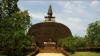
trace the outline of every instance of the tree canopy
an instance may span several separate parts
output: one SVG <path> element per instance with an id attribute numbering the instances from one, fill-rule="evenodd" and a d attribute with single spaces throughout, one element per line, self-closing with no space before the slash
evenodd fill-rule
<path id="1" fill-rule="evenodd" d="M 22 50 L 25 46 L 26 45 L 31 44 L 31 40 L 26 34 L 25 36 L 25 32 L 30 25 L 30 17 L 28 13 L 28 11 L 23 11 L 23 12 L 19 10 L 18 6 L 17 5 L 18 0 L 3 0 L 1 3 L 1 7 L 0 7 L 2 11 L 1 10 L 0 25 L 0 49 L 4 49 L 2 50 L 6 49 L 7 53 L 8 51 L 7 55 L 10 56 L 23 56 Z"/>
<path id="2" fill-rule="evenodd" d="M 93 47 L 96 46 L 100 46 L 100 20 L 98 21 L 96 21 L 92 23 L 90 23 L 88 28 L 87 29 L 87 36 L 90 42 L 90 43 Z"/>
<path id="3" fill-rule="evenodd" d="M 18 11 L 20 11 L 17 5 L 18 0 L 2 0 L 1 6 L 3 7 L 1 7 L 2 13 L 2 17 L 10 16 L 14 13 Z"/>

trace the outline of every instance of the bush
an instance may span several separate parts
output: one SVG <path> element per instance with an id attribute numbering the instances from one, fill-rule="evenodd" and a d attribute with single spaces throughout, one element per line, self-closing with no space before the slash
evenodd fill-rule
<path id="1" fill-rule="evenodd" d="M 68 51 L 72 53 L 73 54 L 76 50 L 76 39 L 73 37 L 66 37 L 68 38 L 60 39 L 58 42 L 58 44 L 61 44 L 61 48 L 62 46 L 65 50 L 66 48 L 66 51 Z"/>

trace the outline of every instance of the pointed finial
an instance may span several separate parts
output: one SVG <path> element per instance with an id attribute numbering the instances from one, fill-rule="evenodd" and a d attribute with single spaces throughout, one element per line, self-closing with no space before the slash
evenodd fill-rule
<path id="1" fill-rule="evenodd" d="M 47 14 L 49 15 L 45 16 L 45 22 L 55 22 L 55 17 L 51 15 L 53 15 L 53 14 L 51 5 L 49 5 L 48 13 Z"/>
<path id="2" fill-rule="evenodd" d="M 52 9 L 51 5 L 49 5 L 48 14 L 48 16 L 52 16 L 53 12 L 52 14 Z"/>

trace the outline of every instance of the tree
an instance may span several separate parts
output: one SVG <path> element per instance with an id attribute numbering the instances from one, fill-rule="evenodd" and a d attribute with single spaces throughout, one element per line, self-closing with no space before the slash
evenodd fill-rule
<path id="1" fill-rule="evenodd" d="M 13 50 L 17 48 L 20 49 L 18 48 L 23 48 L 23 43 L 24 45 L 26 41 L 26 44 L 28 40 L 28 43 L 30 39 L 27 39 L 29 38 L 25 35 L 25 31 L 28 27 L 30 23 L 28 22 L 30 22 L 30 18 L 28 14 L 27 15 L 27 11 L 23 12 L 20 12 L 12 14 L 13 16 L 12 17 L 8 17 L 4 19 L 3 18 L 0 24 L 0 32 L 1 30 L 0 34 L 1 42 L 0 41 L 1 46 L 0 44 L 1 48 L 11 49 L 9 50 L 11 51 L 12 50 L 14 52 Z M 14 54 L 13 52 L 12 54 Z"/>
<path id="2" fill-rule="evenodd" d="M 58 40 L 58 42 L 61 46 L 62 47 L 66 49 L 67 49 L 67 51 L 71 52 L 73 54 L 75 52 L 77 43 L 76 42 L 76 38 L 75 38 L 71 36 L 69 36 L 69 37 Z"/>
<path id="3" fill-rule="evenodd" d="M 31 40 L 26 34 L 25 36 L 25 32 L 30 25 L 30 17 L 27 11 L 25 11 L 21 12 L 17 6 L 17 4 L 18 0 L 12 0 L 14 1 L 8 0 L 3 0 L 1 8 L 2 8 L 2 12 L 1 10 L 2 16 L 2 20 L 0 17 L 0 47 L 3 51 L 4 50 L 6 49 L 7 53 L 8 56 L 23 56 L 24 55 L 23 50 L 24 47 L 27 47 L 28 44 L 31 45 Z"/>
<path id="4" fill-rule="evenodd" d="M 83 37 L 78 36 L 74 36 L 74 37 L 76 40 L 75 41 L 77 45 L 76 44 L 76 48 L 82 48 L 86 47 L 86 39 Z"/>
<path id="5" fill-rule="evenodd" d="M 94 22 L 88 25 L 90 26 L 87 28 L 87 36 L 90 42 L 88 43 L 92 45 L 89 46 L 95 47 L 100 46 L 100 21 L 95 21 L 97 22 Z"/>
<path id="6" fill-rule="evenodd" d="M 20 11 L 17 5 L 18 0 L 2 0 L 2 5 L 1 3 L 2 7 L 1 9 L 2 11 L 2 17 L 11 16 L 12 16 L 12 14 L 18 11 Z"/>
<path id="7" fill-rule="evenodd" d="M 1 17 L 2 12 L 1 8 L 2 10 L 2 1 L 0 1 L 0 20 L 2 16 Z"/>

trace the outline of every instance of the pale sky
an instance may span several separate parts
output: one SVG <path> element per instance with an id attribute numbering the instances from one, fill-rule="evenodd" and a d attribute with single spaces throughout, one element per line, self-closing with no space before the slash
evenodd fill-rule
<path id="1" fill-rule="evenodd" d="M 37 0 L 39 1 L 33 0 L 19 0 L 18 5 L 19 7 L 22 11 L 27 10 L 28 10 L 29 14 L 30 15 L 32 19 L 31 20 L 32 24 L 37 24 L 35 23 L 43 22 L 44 20 L 44 16 L 48 15 L 47 14 L 48 8 L 48 6 L 51 4 L 53 12 L 53 14 L 56 18 L 55 17 L 56 22 L 59 22 L 65 25 L 69 28 L 70 28 L 71 31 L 73 35 L 77 35 L 82 36 L 86 35 L 86 30 L 88 26 L 88 24 L 92 23 L 90 22 L 96 22 L 94 21 L 100 20 L 100 1 L 98 0 L 90 0 L 86 1 L 88 0 L 82 1 L 78 0 L 72 1 L 74 0 L 64 0 L 60 1 L 56 0 L 56 1 L 51 0 L 53 1 L 49 0 Z"/>

